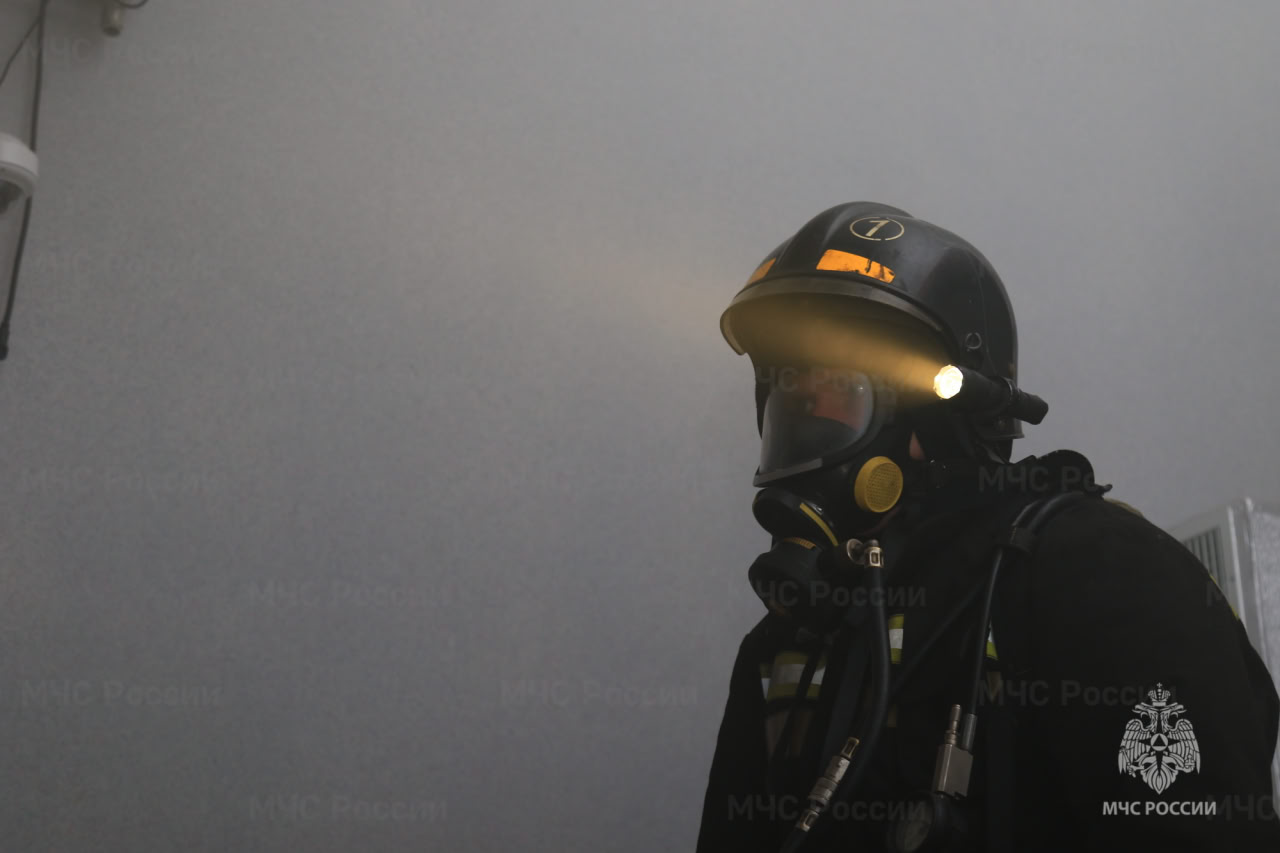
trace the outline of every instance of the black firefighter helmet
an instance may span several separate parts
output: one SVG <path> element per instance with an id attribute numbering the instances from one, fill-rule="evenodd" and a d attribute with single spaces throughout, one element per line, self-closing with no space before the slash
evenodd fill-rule
<path id="1" fill-rule="evenodd" d="M 1017 342 L 1015 320 L 1005 288 L 991 264 L 974 246 L 948 230 L 915 218 L 902 209 L 875 202 L 862 201 L 836 205 L 816 216 L 764 258 L 723 314 L 720 323 L 724 337 L 737 354 L 749 353 L 756 371 L 757 423 L 766 444 L 756 484 L 791 470 L 829 466 L 878 423 L 865 411 L 843 420 L 856 428 L 828 438 L 825 449 L 800 451 L 816 457 L 797 468 L 796 452 L 770 460 L 765 409 L 771 390 L 779 387 L 779 369 L 785 365 L 823 365 L 852 368 L 877 379 L 876 400 L 887 395 L 898 410 L 918 412 L 921 439 L 929 435 L 948 452 L 1009 460 L 1012 440 L 1023 437 L 1020 420 L 1006 414 L 984 415 L 941 407 L 932 381 L 940 368 L 950 363 L 1017 386 Z M 865 408 L 885 407 L 868 396 Z"/>

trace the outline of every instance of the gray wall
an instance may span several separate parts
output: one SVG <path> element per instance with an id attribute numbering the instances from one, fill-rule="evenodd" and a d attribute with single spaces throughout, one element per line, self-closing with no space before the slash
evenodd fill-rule
<path id="1" fill-rule="evenodd" d="M 40 137 L 42 168 L 8 361 L 0 365 L 0 695 L 6 740 L 0 810 L 6 850 L 642 850 L 691 848 L 734 650 L 762 609 L 744 580 L 747 564 L 768 542 L 749 516 L 756 445 L 750 369 L 719 337 L 717 316 L 763 256 L 820 209 L 855 198 L 885 201 L 958 232 L 982 249 L 1005 278 L 1020 322 L 1022 384 L 1053 405 L 1015 456 L 1070 446 L 1088 454 L 1112 492 L 1163 525 L 1240 495 L 1280 499 L 1275 272 L 1280 266 L 1280 62 L 1274 49 L 1280 6 L 1267 2 L 850 3 L 342 2 L 335 0 L 165 0 L 130 15 L 119 40 L 97 34 L 95 3 L 53 2 Z M 26 53 L 0 94 L 0 129 L 25 129 L 33 53 Z M 7 51 L 37 5 L 27 0 L 0 9 L 0 50 Z M 13 213 L 0 222 L 6 275 L 19 224 Z"/>

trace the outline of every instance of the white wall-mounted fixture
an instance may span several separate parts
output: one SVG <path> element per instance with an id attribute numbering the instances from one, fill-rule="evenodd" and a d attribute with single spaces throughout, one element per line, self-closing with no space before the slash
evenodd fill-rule
<path id="1" fill-rule="evenodd" d="M 133 0 L 133 2 L 126 2 L 126 0 L 102 0 L 101 28 L 105 34 L 112 36 L 118 36 L 122 33 L 125 10 L 134 10 L 142 8 L 150 0 Z"/>
<path id="2" fill-rule="evenodd" d="M 9 134 L 0 132 L 0 214 L 4 213 L 11 204 L 21 201 L 33 194 L 38 176 L 38 156 L 23 141 Z"/>
<path id="3" fill-rule="evenodd" d="M 106 34 L 113 36 L 121 35 L 123 25 L 124 9 L 116 0 L 103 0 L 102 7 L 101 27 Z"/>

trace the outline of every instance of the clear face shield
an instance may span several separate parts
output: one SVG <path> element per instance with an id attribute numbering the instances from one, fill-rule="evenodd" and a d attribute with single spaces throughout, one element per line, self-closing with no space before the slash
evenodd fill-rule
<path id="1" fill-rule="evenodd" d="M 757 391 L 767 391 L 761 414 L 761 451 L 755 486 L 828 465 L 837 454 L 873 440 L 882 425 L 894 421 L 899 414 L 935 398 L 932 379 L 949 358 L 930 331 L 894 315 L 863 306 L 858 314 L 840 310 L 840 303 L 815 299 L 775 301 L 741 311 L 738 325 L 756 369 Z"/>
<path id="2" fill-rule="evenodd" d="M 901 317 L 895 309 L 814 298 L 746 302 L 732 316 L 733 343 L 751 356 L 761 439 L 760 461 L 752 484 L 760 489 L 752 499 L 752 515 L 773 540 L 770 550 L 760 555 L 747 572 L 754 589 L 771 610 L 825 632 L 841 611 L 824 592 L 803 603 L 779 592 L 799 588 L 812 592 L 844 583 L 849 575 L 837 566 L 842 542 L 883 531 L 902 507 L 920 500 L 927 486 L 926 462 L 911 455 L 910 436 L 919 425 L 917 407 L 938 399 L 931 383 L 942 365 L 951 363 L 941 338 L 930 329 Z"/>
<path id="3" fill-rule="evenodd" d="M 761 453 L 758 478 L 771 478 L 805 465 L 814 466 L 822 459 L 854 445 L 865 436 L 875 423 L 879 396 L 881 410 L 885 407 L 884 393 L 877 395 L 872 377 L 862 372 L 847 368 L 808 366 L 767 368 L 769 391 L 763 412 Z"/>

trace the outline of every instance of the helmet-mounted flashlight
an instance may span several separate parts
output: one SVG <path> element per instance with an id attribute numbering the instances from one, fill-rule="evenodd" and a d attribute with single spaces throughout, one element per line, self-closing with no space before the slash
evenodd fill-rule
<path id="1" fill-rule="evenodd" d="M 972 369 L 947 364 L 934 377 L 933 388 L 938 397 L 977 414 L 1001 416 L 1009 416 L 1031 424 L 1040 424 L 1049 407 L 1041 398 L 1020 390 L 1008 378 L 992 379 Z"/>

